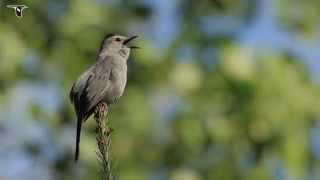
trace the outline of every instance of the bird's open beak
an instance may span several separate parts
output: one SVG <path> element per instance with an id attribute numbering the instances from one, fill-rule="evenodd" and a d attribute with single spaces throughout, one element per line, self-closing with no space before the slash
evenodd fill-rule
<path id="1" fill-rule="evenodd" d="M 125 45 L 129 43 L 129 42 L 137 38 L 139 36 L 133 36 L 127 39 L 122 43 Z M 134 49 L 139 49 L 139 47 L 135 46 L 129 46 L 129 48 Z"/>

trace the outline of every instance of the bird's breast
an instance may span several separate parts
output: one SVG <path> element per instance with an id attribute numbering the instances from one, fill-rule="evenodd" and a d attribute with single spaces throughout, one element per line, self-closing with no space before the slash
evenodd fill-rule
<path id="1" fill-rule="evenodd" d="M 123 93 L 126 85 L 127 77 L 127 66 L 125 65 L 123 66 L 116 66 L 113 68 L 112 69 L 110 75 L 110 88 L 105 98 L 107 99 L 105 100 L 109 102 L 113 102 L 115 101 L 122 96 Z"/>
<path id="2" fill-rule="evenodd" d="M 114 68 L 111 72 L 111 73 L 114 78 L 114 87 L 116 91 L 120 91 L 121 93 L 122 94 L 126 85 L 127 77 L 127 67 L 125 66 L 121 67 Z"/>

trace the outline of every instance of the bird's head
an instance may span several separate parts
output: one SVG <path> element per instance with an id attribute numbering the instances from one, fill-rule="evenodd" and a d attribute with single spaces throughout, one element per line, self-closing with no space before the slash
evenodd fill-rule
<path id="1" fill-rule="evenodd" d="M 139 47 L 129 45 L 129 42 L 138 37 L 138 36 L 127 37 L 119 35 L 112 34 L 108 34 L 104 39 L 102 43 L 101 44 L 100 50 L 100 54 L 118 53 L 122 56 L 126 58 L 128 58 L 131 49 L 135 49 Z"/>

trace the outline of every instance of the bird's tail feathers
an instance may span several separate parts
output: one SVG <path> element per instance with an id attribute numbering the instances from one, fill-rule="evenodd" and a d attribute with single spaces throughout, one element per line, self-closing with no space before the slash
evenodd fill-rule
<path id="1" fill-rule="evenodd" d="M 78 117 L 77 122 L 76 138 L 76 143 L 75 158 L 76 163 L 79 158 L 80 144 L 80 142 L 81 133 L 83 118 L 79 117 Z"/>

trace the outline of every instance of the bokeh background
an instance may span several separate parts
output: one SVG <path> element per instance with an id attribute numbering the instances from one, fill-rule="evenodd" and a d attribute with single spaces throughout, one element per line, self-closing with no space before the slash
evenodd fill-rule
<path id="1" fill-rule="evenodd" d="M 134 43 L 142 48 L 133 52 L 129 61 L 128 85 L 125 94 L 117 104 L 112 106 L 109 118 L 114 129 L 112 148 L 112 155 L 115 172 L 120 180 L 265 180 L 320 180 L 320 89 L 319 85 L 320 55 L 320 1 L 314 0 L 142 0 L 33 0 L 16 1 L 0 0 L 0 180 L 43 180 L 100 179 L 99 165 L 96 156 L 95 123 L 91 118 L 86 122 L 82 136 L 80 162 L 75 165 L 73 158 L 75 139 L 75 116 L 67 95 L 73 82 L 90 64 L 94 63 L 100 43 L 105 34 L 113 32 L 141 37 Z M 9 4 L 26 4 L 29 8 L 22 19 L 15 17 L 13 9 L 5 8 Z"/>

